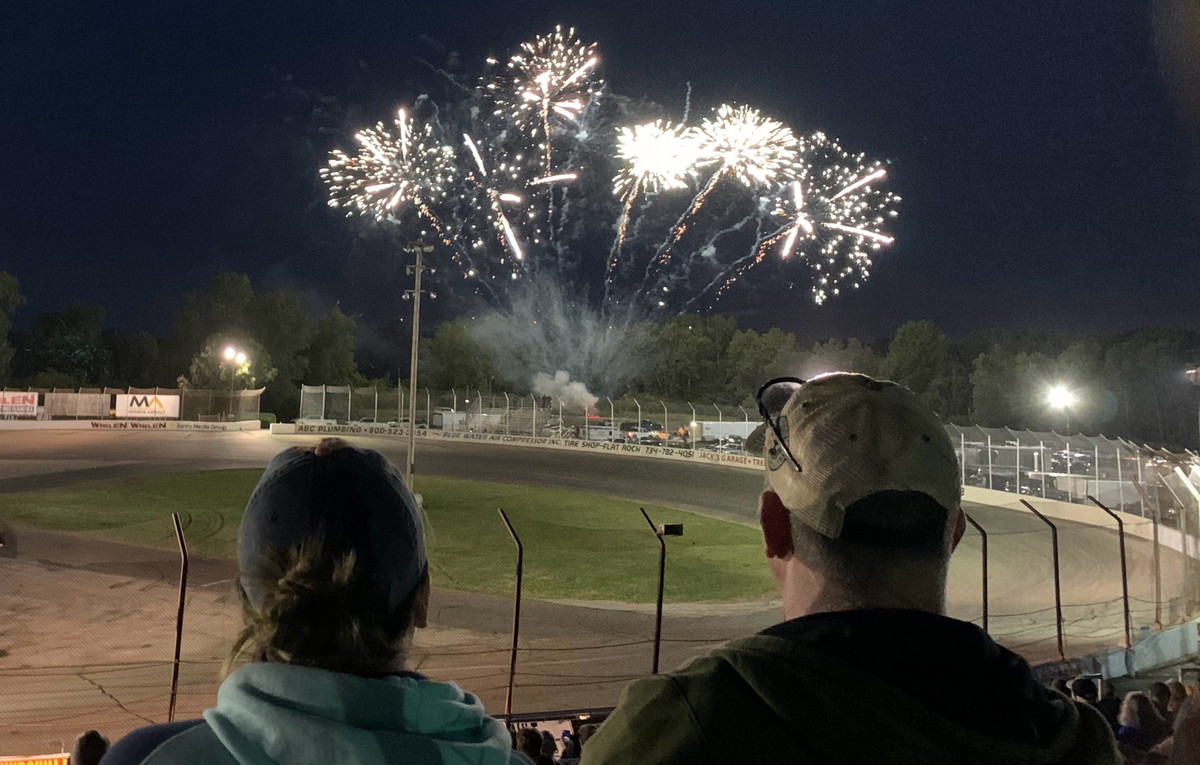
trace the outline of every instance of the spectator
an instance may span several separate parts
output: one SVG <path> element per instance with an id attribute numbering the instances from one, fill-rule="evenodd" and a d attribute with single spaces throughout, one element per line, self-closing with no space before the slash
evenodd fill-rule
<path id="1" fill-rule="evenodd" d="M 1171 692 L 1168 686 L 1163 681 L 1153 681 L 1147 689 L 1147 693 L 1161 717 L 1169 722 L 1170 716 L 1169 710 L 1171 699 Z"/>
<path id="2" fill-rule="evenodd" d="M 103 760 L 106 765 L 180 763 L 457 763 L 501 764 L 516 761 L 505 725 L 485 714 L 479 699 L 450 683 L 433 681 L 404 669 L 404 655 L 415 628 L 425 627 L 430 591 L 420 509 L 396 468 L 376 451 L 354 448 L 339 439 L 324 439 L 316 447 L 287 449 L 270 462 L 249 500 L 238 533 L 239 590 L 245 626 L 234 646 L 215 705 L 200 719 L 139 729 L 118 742 Z"/>
<path id="3" fill-rule="evenodd" d="M 1165 682 L 1170 694 L 1167 709 L 1167 722 L 1173 724 L 1182 707 L 1188 696 L 1187 690 L 1183 683 L 1176 679 L 1172 679 Z"/>
<path id="4" fill-rule="evenodd" d="M 1142 752 L 1148 751 L 1172 733 L 1170 727 L 1159 713 L 1151 698 L 1146 693 L 1135 691 L 1127 694 L 1124 699 L 1118 717 L 1119 727 L 1117 735 L 1118 741 L 1127 746 Z"/>
<path id="5" fill-rule="evenodd" d="M 97 765 L 110 747 L 110 741 L 95 730 L 89 730 L 78 736 L 73 743 L 69 761 L 71 765 Z"/>
<path id="6" fill-rule="evenodd" d="M 1023 659 L 996 644 L 979 628 L 944 616 L 946 578 L 950 555 L 965 530 L 957 456 L 939 419 L 905 388 L 856 374 L 834 374 L 808 382 L 793 379 L 773 380 L 760 390 L 758 400 L 765 423 L 748 440 L 748 450 L 765 455 L 767 484 L 758 504 L 766 555 L 781 595 L 785 621 L 754 636 L 739 639 L 677 671 L 638 680 L 627 688 L 616 710 L 582 749 L 584 765 L 681 763 L 804 762 L 855 763 L 1118 763 L 1113 735 L 1096 710 L 1041 687 Z"/>
<path id="7" fill-rule="evenodd" d="M 517 731 L 516 740 L 517 749 L 537 765 L 553 765 L 553 760 L 546 757 L 543 753 L 543 735 L 537 728 L 523 728 Z"/>
<path id="8" fill-rule="evenodd" d="M 1102 704 L 1099 698 L 1096 684 L 1091 678 L 1081 677 L 1073 681 L 1072 688 L 1075 696 L 1099 711 L 1114 733 L 1118 730 L 1117 716 L 1119 705 L 1114 709 L 1110 704 Z"/>
<path id="9" fill-rule="evenodd" d="M 1054 679 L 1050 684 L 1050 689 L 1068 697 L 1072 697 L 1072 691 L 1066 679 L 1060 677 Z"/>

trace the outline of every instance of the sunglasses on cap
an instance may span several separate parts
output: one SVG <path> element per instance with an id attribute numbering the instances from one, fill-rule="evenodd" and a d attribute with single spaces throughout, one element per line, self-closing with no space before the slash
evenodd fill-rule
<path id="1" fill-rule="evenodd" d="M 797 472 L 803 472 L 800 464 L 790 451 L 779 425 L 782 410 L 795 392 L 808 381 L 795 377 L 778 377 L 768 381 L 761 386 L 756 396 L 759 412 L 765 422 L 775 437 L 775 444 L 772 448 L 780 448 Z"/>

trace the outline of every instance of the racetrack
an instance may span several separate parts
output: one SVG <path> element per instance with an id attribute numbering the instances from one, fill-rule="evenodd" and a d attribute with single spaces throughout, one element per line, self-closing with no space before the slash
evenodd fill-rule
<path id="1" fill-rule="evenodd" d="M 0 555 L 0 626 L 0 754 L 51 751 L 72 732 L 95 726 L 114 736 L 147 720 L 165 720 L 176 605 L 177 558 L 170 553 L 82 539 L 74 535 L 18 530 Z M 582 490 L 686 509 L 752 525 L 762 476 L 746 470 L 641 458 L 431 440 L 418 442 L 416 489 L 425 474 Z M 539 602 L 525 599 L 514 712 L 610 705 L 625 682 L 650 670 L 653 609 L 606 604 Z M 264 431 L 232 433 L 41 431 L 0 431 L 0 526 L 4 493 L 144 473 L 261 466 L 282 447 L 315 440 L 310 436 L 272 436 Z M 989 531 L 991 578 L 991 633 L 1035 662 L 1056 658 L 1049 534 L 1034 515 L 970 504 L 965 510 Z M 503 711 L 513 607 L 510 599 L 441 589 L 436 582 L 431 629 L 419 635 L 413 662 L 433 677 L 453 679 L 480 695 L 490 710 Z M 1121 632 L 1116 539 L 1110 530 L 1062 521 L 1060 525 L 1063 599 L 1069 657 L 1116 644 Z M 232 566 L 226 561 L 192 560 L 178 716 L 193 716 L 211 703 L 221 658 L 236 628 L 238 609 L 231 595 Z M 779 620 L 776 603 L 668 604 L 663 629 L 663 668 L 673 667 L 727 639 L 757 630 Z M 951 615 L 977 621 L 980 615 L 979 537 L 969 530 L 952 563 L 948 600 Z M 1154 618 L 1150 544 L 1130 539 L 1129 560 L 1136 629 Z M 406 445 L 391 438 L 352 437 L 347 440 L 377 448 L 402 465 Z M 1181 556 L 1163 554 L 1165 596 L 1177 596 Z M 512 546 L 498 526 L 495 544 Z M 1168 606 L 1163 621 L 1177 616 Z M 570 549 L 540 553 L 570 555 Z"/>

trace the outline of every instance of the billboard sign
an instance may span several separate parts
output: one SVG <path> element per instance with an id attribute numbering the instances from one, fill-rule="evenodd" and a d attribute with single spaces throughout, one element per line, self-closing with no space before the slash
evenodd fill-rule
<path id="1" fill-rule="evenodd" d="M 0 416 L 36 417 L 37 413 L 38 394 L 34 392 L 0 392 Z"/>
<path id="2" fill-rule="evenodd" d="M 116 406 L 115 413 L 118 418 L 178 418 L 180 411 L 180 396 L 176 395 L 144 394 L 120 394 L 116 397 Z"/>

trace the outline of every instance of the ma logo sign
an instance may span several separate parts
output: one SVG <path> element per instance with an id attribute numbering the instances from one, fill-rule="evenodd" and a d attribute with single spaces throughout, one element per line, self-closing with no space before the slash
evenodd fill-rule
<path id="1" fill-rule="evenodd" d="M 176 395 L 136 394 L 122 394 L 116 396 L 116 402 L 115 413 L 118 418 L 179 418 L 180 397 Z"/>

